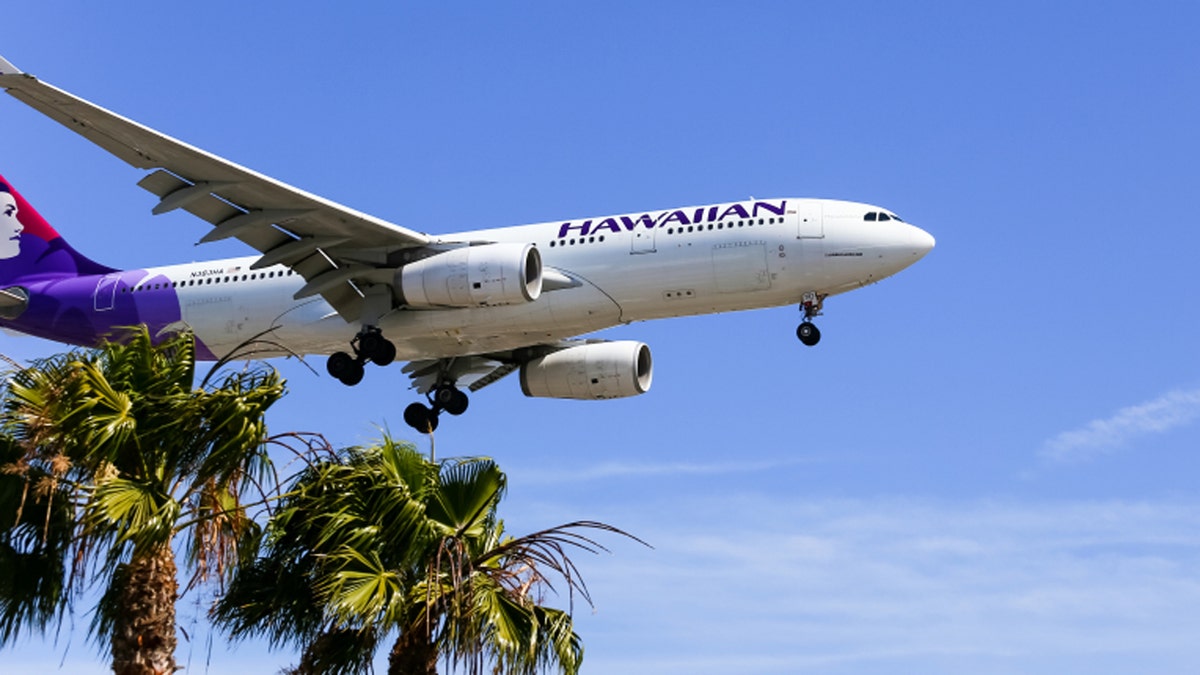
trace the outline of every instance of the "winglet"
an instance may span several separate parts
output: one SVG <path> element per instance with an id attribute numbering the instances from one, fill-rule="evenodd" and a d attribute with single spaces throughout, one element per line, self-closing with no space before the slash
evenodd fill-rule
<path id="1" fill-rule="evenodd" d="M 9 62 L 2 56 L 0 56 L 0 75 L 23 74 L 19 69 Z"/>

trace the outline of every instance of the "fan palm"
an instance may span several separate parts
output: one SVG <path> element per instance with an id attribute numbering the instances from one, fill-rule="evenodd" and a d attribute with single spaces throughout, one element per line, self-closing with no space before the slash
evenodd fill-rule
<path id="1" fill-rule="evenodd" d="M 587 590 L 566 551 L 572 548 L 594 552 L 603 548 L 582 532 L 587 530 L 620 531 L 598 522 L 575 522 L 515 539 L 506 535 L 496 511 L 506 489 L 506 477 L 494 462 L 485 458 L 429 462 L 408 445 L 385 438 L 379 446 L 347 450 L 341 458 L 315 465 L 301 476 L 269 524 L 262 557 L 240 570 L 213 614 L 237 638 L 265 636 L 275 644 L 290 642 L 305 646 L 301 662 L 294 672 L 360 672 L 367 669 L 376 646 L 390 633 L 399 632 L 389 655 L 389 673 L 435 674 L 439 658 L 475 674 L 489 665 L 497 673 L 530 673 L 554 669 L 566 673 L 577 673 L 584 652 L 568 611 L 543 606 L 551 575 L 563 579 L 570 598 L 577 592 L 590 603 Z"/>
<path id="2" fill-rule="evenodd" d="M 195 345 L 191 334 L 172 335 L 156 345 L 145 327 L 131 330 L 126 341 L 53 357 L 12 373 L 3 392 L 3 437 L 0 448 L 0 561 L 4 566 L 0 588 L 0 642 L 11 642 L 22 628 L 39 631 L 62 617 L 87 581 L 97 583 L 104 590 L 92 620 L 92 638 L 109 645 L 115 673 L 172 673 L 175 669 L 177 574 L 175 545 L 180 548 L 193 583 L 229 573 L 237 559 L 239 544 L 256 535 L 256 525 L 241 506 L 242 491 L 270 476 L 264 413 L 283 393 L 283 382 L 273 370 L 260 367 L 227 374 L 219 385 L 195 387 Z"/>

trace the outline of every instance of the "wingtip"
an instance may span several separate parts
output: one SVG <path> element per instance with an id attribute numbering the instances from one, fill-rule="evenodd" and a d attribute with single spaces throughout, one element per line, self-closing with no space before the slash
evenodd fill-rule
<path id="1" fill-rule="evenodd" d="M 4 75 L 23 74 L 23 72 L 2 56 L 0 56 L 0 75 Z"/>

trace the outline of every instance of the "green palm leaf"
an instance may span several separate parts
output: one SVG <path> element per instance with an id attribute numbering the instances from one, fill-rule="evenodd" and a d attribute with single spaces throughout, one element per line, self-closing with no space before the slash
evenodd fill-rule
<path id="1" fill-rule="evenodd" d="M 409 446 L 385 437 L 379 446 L 351 449 L 309 468 L 297 479 L 267 527 L 260 558 L 236 573 L 228 594 L 217 603 L 213 617 L 237 638 L 265 634 L 275 645 L 296 644 L 304 647 L 304 663 L 345 662 L 323 654 L 331 648 L 328 637 L 342 633 L 377 636 L 399 632 L 389 660 L 391 668 L 428 669 L 439 652 L 452 664 L 476 674 L 490 665 L 496 673 L 578 672 L 584 651 L 568 612 L 539 604 L 554 575 L 563 578 L 569 593 L 591 600 L 568 550 L 595 552 L 606 550 L 584 532 L 591 530 L 626 534 L 610 526 L 583 520 L 514 539 L 507 537 L 496 511 L 508 485 L 504 474 L 491 459 L 477 458 L 430 462 Z"/>
<path id="2" fill-rule="evenodd" d="M 123 668 L 152 651 L 155 666 L 173 670 L 176 537 L 186 534 L 186 559 L 194 582 L 227 574 L 262 535 L 239 497 L 249 488 L 268 493 L 274 474 L 266 453 L 265 411 L 283 394 L 283 381 L 269 368 L 248 369 L 228 376 L 217 386 L 194 390 L 195 344 L 190 333 L 152 337 L 144 326 L 126 330 L 121 343 L 108 343 L 95 350 L 79 350 L 40 361 L 8 374 L 0 397 L 0 490 L 0 643 L 14 639 L 21 629 L 44 630 L 57 618 L 60 622 L 92 578 L 106 590 L 94 611 L 93 634 L 97 640 L 109 640 L 115 668 Z"/>

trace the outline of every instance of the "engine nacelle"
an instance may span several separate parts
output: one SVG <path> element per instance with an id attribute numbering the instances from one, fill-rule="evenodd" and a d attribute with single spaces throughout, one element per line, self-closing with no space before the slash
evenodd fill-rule
<path id="1" fill-rule="evenodd" d="M 515 304 L 530 302 L 538 298 L 542 288 L 542 261 L 537 248 L 530 244 L 516 244 L 502 243 L 456 248 L 405 265 L 396 272 L 395 287 L 400 291 L 404 304 L 413 307 L 474 307 Z"/>
<path id="2" fill-rule="evenodd" d="M 522 366 L 520 372 L 521 387 L 526 396 L 584 400 L 617 398 L 638 395 L 649 390 L 652 379 L 652 360 L 649 346 L 633 341 L 616 341 L 570 347 L 530 361 Z"/>

